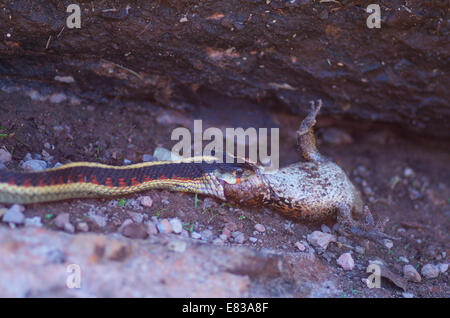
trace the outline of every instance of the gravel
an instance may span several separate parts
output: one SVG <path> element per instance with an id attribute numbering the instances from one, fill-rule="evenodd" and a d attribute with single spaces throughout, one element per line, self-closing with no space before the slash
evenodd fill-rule
<path id="1" fill-rule="evenodd" d="M 168 219 L 163 219 L 156 223 L 156 227 L 160 233 L 164 233 L 167 234 L 172 232 L 172 228 L 170 223 Z"/>
<path id="2" fill-rule="evenodd" d="M 152 207 L 153 203 L 153 201 L 151 197 L 149 196 L 143 196 L 139 198 L 140 202 L 141 205 L 145 207 L 149 207 L 148 208 Z"/>
<path id="3" fill-rule="evenodd" d="M 66 223 L 69 223 L 69 217 L 70 217 L 69 213 L 59 213 L 54 220 L 54 223 L 58 228 L 63 229 L 65 228 Z"/>
<path id="4" fill-rule="evenodd" d="M 10 153 L 5 149 L 1 148 L 0 151 L 0 163 L 6 163 L 10 161 L 11 161 L 12 157 Z"/>
<path id="5" fill-rule="evenodd" d="M 439 269 L 441 273 L 445 273 L 448 269 L 448 265 L 450 264 L 447 263 L 441 263 L 437 264 L 437 266 Z"/>
<path id="6" fill-rule="evenodd" d="M 24 225 L 30 227 L 42 227 L 43 225 L 39 216 L 34 216 L 36 217 L 26 218 L 25 217 Z"/>
<path id="7" fill-rule="evenodd" d="M 182 222 L 177 218 L 173 218 L 169 220 L 169 222 L 171 226 L 173 232 L 177 234 L 180 234 L 182 232 L 183 228 Z"/>
<path id="8" fill-rule="evenodd" d="M 44 161 L 43 160 L 31 159 L 32 160 L 28 160 L 22 163 L 21 167 L 25 170 L 28 171 L 39 171 L 43 170 L 47 168 L 47 163 Z"/>
<path id="9" fill-rule="evenodd" d="M 208 230 L 205 230 L 201 232 L 200 231 L 201 239 L 205 241 L 211 241 L 213 239 L 213 235 L 214 236 L 212 231 L 207 229 Z"/>
<path id="10" fill-rule="evenodd" d="M 421 274 L 425 277 L 429 279 L 438 277 L 440 272 L 439 268 L 436 266 L 432 264 L 427 264 L 423 266 L 421 270 Z"/>
<path id="11" fill-rule="evenodd" d="M 349 253 L 343 253 L 337 260 L 337 264 L 341 266 L 344 270 L 351 270 L 354 268 L 355 264 L 351 254 Z"/>
<path id="12" fill-rule="evenodd" d="M 314 231 L 314 232 L 308 235 L 307 238 L 308 242 L 312 244 L 313 246 L 317 246 L 322 248 L 325 249 L 327 248 L 330 242 L 336 242 L 336 237 L 333 235 L 319 231 Z"/>
<path id="13" fill-rule="evenodd" d="M 89 231 L 89 227 L 87 223 L 85 222 L 79 222 L 76 226 L 77 230 L 81 232 L 87 232 Z"/>
<path id="14" fill-rule="evenodd" d="M 26 209 L 22 206 L 17 204 L 14 204 L 3 214 L 2 221 L 6 223 L 21 224 L 23 224 L 25 220 L 25 216 L 22 212 Z"/>
<path id="15" fill-rule="evenodd" d="M 299 250 L 303 252 L 304 250 L 305 252 L 306 246 L 300 242 L 296 241 L 298 242 L 295 242 L 294 244 L 298 249 Z"/>
<path id="16" fill-rule="evenodd" d="M 256 224 L 254 227 L 256 231 L 260 232 L 261 233 L 265 232 L 266 230 L 264 226 L 265 225 L 260 224 Z"/>

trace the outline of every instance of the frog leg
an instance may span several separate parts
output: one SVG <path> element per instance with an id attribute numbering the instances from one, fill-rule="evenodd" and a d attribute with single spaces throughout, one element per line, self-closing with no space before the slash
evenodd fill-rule
<path id="1" fill-rule="evenodd" d="M 299 128 L 296 133 L 297 137 L 297 145 L 299 146 L 302 156 L 306 161 L 313 162 L 323 162 L 327 160 L 320 154 L 316 146 L 316 142 L 314 134 L 313 128 L 316 123 L 316 117 L 322 106 L 322 100 L 318 99 L 317 104 L 313 101 L 311 101 L 311 111 L 302 122 Z"/>
<path id="2" fill-rule="evenodd" d="M 352 218 L 352 211 L 351 206 L 347 205 L 342 205 L 337 207 L 337 218 L 338 224 L 343 227 L 343 232 L 349 234 L 363 238 L 374 242 L 380 245 L 384 246 L 384 239 L 398 240 L 398 238 L 390 236 L 380 231 L 380 224 L 376 225 L 374 221 L 371 213 L 367 206 L 364 209 L 364 223 L 357 221 Z"/>

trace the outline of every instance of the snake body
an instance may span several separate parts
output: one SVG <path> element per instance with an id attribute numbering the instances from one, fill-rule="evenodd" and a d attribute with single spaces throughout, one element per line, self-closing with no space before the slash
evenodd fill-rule
<path id="1" fill-rule="evenodd" d="M 178 161 L 161 161 L 149 162 L 125 166 L 112 166 L 98 163 L 80 162 L 72 163 L 46 170 L 33 172 L 15 172 L 7 170 L 0 170 L 0 202 L 7 203 L 16 203 L 27 204 L 41 202 L 57 201 L 67 199 L 97 197 L 106 197 L 124 195 L 150 189 L 166 189 L 176 191 L 204 194 L 225 200 L 223 183 L 236 183 L 240 181 L 239 176 L 241 172 L 253 170 L 252 166 L 247 163 L 220 163 L 212 157 L 195 157 Z"/>

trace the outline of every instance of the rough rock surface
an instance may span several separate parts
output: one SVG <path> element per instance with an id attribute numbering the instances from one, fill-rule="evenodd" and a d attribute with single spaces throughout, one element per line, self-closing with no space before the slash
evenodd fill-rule
<path id="1" fill-rule="evenodd" d="M 0 234 L 0 297 L 42 297 L 47 296 L 96 297 L 262 297 L 266 296 L 325 297 L 337 296 L 339 292 L 335 275 L 314 254 L 300 253 L 268 253 L 256 252 L 246 248 L 220 247 L 170 235 L 155 237 L 145 240 L 130 240 L 118 234 L 101 235 L 97 234 L 79 234 L 75 235 L 38 228 L 11 229 L 1 226 Z M 176 250 L 172 247 L 181 244 L 186 248 Z M 75 276 L 78 269 L 81 274 L 79 282 Z M 66 286 L 77 286 L 78 281 L 80 288 L 69 288 Z M 279 287 L 280 282 L 284 282 L 285 287 Z M 265 287 L 261 288 L 261 282 Z"/>
<path id="2" fill-rule="evenodd" d="M 337 114 L 401 124 L 405 128 L 435 135 L 450 136 L 448 123 L 450 119 L 449 72 L 449 29 L 447 17 L 448 1 L 394 0 L 381 2 L 381 29 L 368 29 L 366 21 L 369 16 L 365 9 L 374 1 L 254 0 L 213 0 L 194 2 L 177 0 L 120 2 L 109 0 L 99 3 L 81 2 L 81 29 L 69 29 L 66 24 L 68 2 L 19 0 L 4 3 L 0 17 L 0 29 L 5 40 L 0 43 L 0 85 L 26 84 L 45 91 L 45 83 L 78 95 L 70 100 L 77 104 L 82 99 L 107 102 L 111 98 L 153 100 L 173 107 L 189 109 L 202 103 L 210 107 L 222 107 L 209 101 L 225 98 L 239 98 L 254 102 L 254 107 L 280 105 L 294 113 L 306 113 L 310 100 L 322 98 L 326 106 L 322 114 Z M 40 98 L 42 94 L 37 91 L 33 98 Z"/>

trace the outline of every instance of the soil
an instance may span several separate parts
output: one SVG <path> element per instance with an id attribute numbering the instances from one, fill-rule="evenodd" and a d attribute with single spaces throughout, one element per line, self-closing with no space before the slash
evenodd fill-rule
<path id="1" fill-rule="evenodd" d="M 431 139 L 411 134 L 404 134 L 394 126 L 332 116 L 320 116 L 316 130 L 321 152 L 332 158 L 348 173 L 352 180 L 363 193 L 364 199 L 379 220 L 386 217 L 390 219 L 385 228 L 386 233 L 400 238 L 389 250 L 351 237 L 339 239 L 343 245 L 331 243 L 326 251 L 318 251 L 319 257 L 327 266 L 335 268 L 342 292 L 341 297 L 402 297 L 403 290 L 386 280 L 380 289 L 368 289 L 360 281 L 367 276 L 365 269 L 369 260 L 381 259 L 392 272 L 402 275 L 402 255 L 419 271 L 427 263 L 449 263 L 450 203 L 450 172 L 448 168 L 450 143 L 448 139 Z M 280 127 L 280 156 L 281 166 L 300 160 L 295 145 L 295 132 L 302 117 L 269 109 L 256 111 L 253 104 L 236 99 L 211 100 L 206 97 L 204 103 L 216 103 L 215 111 L 200 106 L 189 112 L 175 111 L 150 102 L 113 100 L 108 104 L 87 102 L 61 91 L 40 91 L 24 86 L 4 85 L 0 91 L 1 130 L 0 147 L 5 147 L 12 155 L 12 160 L 6 164 L 7 168 L 18 170 L 27 153 L 34 157 L 40 153 L 52 167 L 56 162 L 90 161 L 123 166 L 125 160 L 135 163 L 142 162 L 143 154 L 152 154 L 156 147 L 161 146 L 170 149 L 175 142 L 170 140 L 172 129 L 182 126 L 190 127 L 194 119 L 203 119 L 204 127 Z M 233 206 L 204 197 L 163 191 L 148 191 L 123 198 L 75 200 L 26 206 L 25 217 L 39 216 L 47 229 L 60 231 L 53 222 L 57 214 L 68 211 L 72 224 L 84 220 L 89 224 L 90 231 L 98 233 L 116 232 L 123 221 L 130 218 L 130 212 L 142 213 L 145 219 L 178 217 L 187 229 L 198 232 L 209 228 L 217 238 L 226 223 L 233 222 L 246 237 L 258 237 L 256 243 L 246 240 L 243 244 L 255 250 L 272 250 L 299 253 L 295 243 L 304 240 L 312 231 L 322 229 L 320 224 L 299 224 L 286 219 L 281 215 L 266 209 L 251 209 Z M 423 278 L 422 283 L 409 283 L 407 291 L 417 297 L 449 297 L 448 273 L 441 273 L 436 279 Z M 352 253 L 358 266 L 352 271 L 343 271 L 336 262 L 336 257 L 349 250 L 346 246 L 365 247 L 365 254 Z M 107 226 L 98 226 L 87 216 L 93 211 L 107 216 Z M 337 128 L 340 133 L 349 135 L 351 140 L 341 138 L 329 144 L 330 127 Z M 145 208 L 140 205 L 138 199 L 143 194 L 153 198 L 153 207 Z M 254 233 L 257 222 L 267 227 L 265 233 Z M 328 220 L 327 225 L 332 228 L 335 220 Z M 239 245 L 228 241 L 225 245 Z"/>

